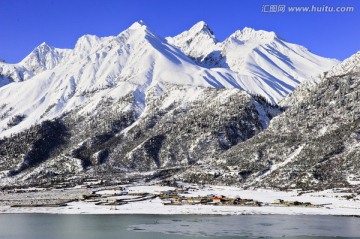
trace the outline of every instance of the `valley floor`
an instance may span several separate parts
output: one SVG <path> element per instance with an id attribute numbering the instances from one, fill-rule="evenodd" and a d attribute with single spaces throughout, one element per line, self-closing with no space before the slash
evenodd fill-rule
<path id="1" fill-rule="evenodd" d="M 286 192 L 264 189 L 243 190 L 235 187 L 221 186 L 212 186 L 200 187 L 193 185 L 183 194 L 178 195 L 182 200 L 188 202 L 181 205 L 175 204 L 166 205 L 170 200 L 160 196 L 177 189 L 172 187 L 153 185 L 139 186 L 126 185 L 110 188 L 90 188 L 84 189 L 76 188 L 57 190 L 45 190 L 33 189 L 37 192 L 28 191 L 18 192 L 0 192 L 0 213 L 40 213 L 63 214 L 178 214 L 231 215 L 254 214 L 278 214 L 297 215 L 301 214 L 312 215 L 333 215 L 360 216 L 360 196 L 346 192 L 342 189 L 329 190 L 318 192 L 304 192 L 295 190 Z M 261 206 L 251 205 L 229 205 L 213 203 L 205 204 L 187 203 L 195 198 L 210 198 L 239 198 L 261 203 Z M 124 204 L 110 203 L 117 201 L 128 201 Z M 47 202 L 47 206 L 40 206 L 41 202 Z M 138 195 L 147 195 L 141 200 L 135 200 L 142 197 Z M 91 199 L 95 194 L 98 199 Z M 293 202 L 301 203 L 294 206 Z"/>

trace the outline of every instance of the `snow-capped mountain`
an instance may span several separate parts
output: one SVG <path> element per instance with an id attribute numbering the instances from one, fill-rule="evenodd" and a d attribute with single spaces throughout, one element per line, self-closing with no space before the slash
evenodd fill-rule
<path id="1" fill-rule="evenodd" d="M 202 59 L 213 51 L 218 41 L 215 37 L 213 32 L 205 22 L 201 21 L 196 24 L 190 29 L 174 37 L 167 37 L 166 40 L 173 45 L 177 46 L 187 55 L 196 60 L 200 63 Z"/>
<path id="2" fill-rule="evenodd" d="M 161 83 L 209 87 L 216 85 L 220 87 L 228 87 L 232 86 L 223 77 L 215 72 L 199 67 L 181 52 L 153 33 L 142 23 L 134 23 L 130 28 L 114 37 L 99 38 L 95 36 L 84 36 L 79 39 L 74 49 L 68 54 L 65 62 L 50 70 L 44 71 L 23 82 L 8 84 L 0 89 L 0 96 L 2 104 L 0 115 L 2 115 L 0 122 L 1 135 L 8 135 L 26 128 L 43 120 L 55 118 L 78 107 L 84 107 L 84 111 L 91 111 L 105 95 L 117 99 L 134 92 L 139 104 L 143 108 L 145 93 L 148 87 Z M 13 117 L 23 116 L 23 121 L 15 126 L 10 127 Z M 47 66 L 52 66 L 60 61 L 50 62 L 45 61 Z M 31 57 L 25 63 L 36 61 L 37 57 Z M 49 54 L 54 54 L 50 50 Z"/>
<path id="3" fill-rule="evenodd" d="M 257 135 L 268 127 L 272 118 L 280 114 L 284 110 L 274 103 L 281 99 L 310 74 L 317 74 L 323 68 L 328 70 L 336 61 L 318 57 L 308 52 L 305 48 L 285 42 L 272 33 L 250 29 L 236 32 L 223 42 L 218 42 L 207 25 L 201 21 L 188 31 L 172 39 L 159 37 L 140 20 L 116 36 L 104 37 L 86 35 L 78 39 L 74 49 L 62 50 L 42 44 L 19 64 L 0 63 L 0 126 L 0 178 L 7 180 L 24 179 L 39 180 L 45 175 L 57 175 L 61 177 L 75 173 L 95 174 L 99 173 L 141 171 L 180 166 L 185 167 L 202 162 L 211 162 L 224 151 Z M 188 45 L 179 46 L 181 42 Z"/>
<path id="4" fill-rule="evenodd" d="M 14 64 L 8 64 L 0 61 L 0 74 L 3 78 L 7 78 L 13 81 L 18 82 L 30 79 L 37 74 L 42 72 L 46 70 L 51 70 L 60 63 L 65 61 L 71 52 L 72 50 L 55 48 L 48 45 L 44 42 L 33 50 L 30 54 L 23 59 L 20 63 Z"/>
<path id="5" fill-rule="evenodd" d="M 216 69 L 218 68 L 229 69 L 235 73 L 238 80 L 238 84 L 244 89 L 257 94 L 261 94 L 273 102 L 278 102 L 285 96 L 291 92 L 302 82 L 316 76 L 329 69 L 338 63 L 338 60 L 323 58 L 312 53 L 302 46 L 286 42 L 273 32 L 258 30 L 247 28 L 235 32 L 222 42 L 218 42 L 212 31 L 207 24 L 203 22 L 199 22 L 190 29 L 172 38 L 168 37 L 168 42 L 178 47 L 186 54 L 192 58 L 200 65 L 209 68 Z"/>
<path id="6" fill-rule="evenodd" d="M 60 63 L 66 61 L 67 57 L 71 54 L 71 50 L 67 49 L 63 49 L 55 48 L 50 46 L 44 42 L 33 50 L 29 55 L 22 60 L 19 64 L 20 65 L 24 66 L 26 69 L 30 71 L 35 75 L 46 70 L 50 70 L 52 69 Z"/>
<path id="7" fill-rule="evenodd" d="M 83 113 L 91 112 L 103 97 L 118 99 L 133 92 L 141 111 L 144 107 L 146 89 L 161 83 L 167 83 L 181 85 L 212 87 L 232 87 L 230 80 L 218 73 L 198 66 L 190 59 L 181 52 L 153 33 L 142 22 L 136 22 L 128 29 L 114 37 L 99 38 L 95 36 L 85 36 L 80 38 L 72 52 L 68 52 L 66 61 L 54 68 L 40 72 L 27 81 L 9 84 L 0 89 L 0 99 L 1 104 L 0 111 L 0 135 L 5 136 L 22 130 L 47 119 L 53 119 L 73 110 L 78 107 L 84 107 Z M 37 69 L 47 66 L 51 67 L 62 60 L 48 61 L 48 55 L 54 55 L 53 48 L 44 47 L 38 49 L 44 49 L 47 54 L 41 57 L 37 57 L 40 51 L 36 50 L 23 63 L 41 63 Z M 14 124 L 13 120 L 22 118 L 21 122 Z"/>
<path id="8" fill-rule="evenodd" d="M 84 111 L 91 111 L 103 97 L 108 96 L 118 99 L 134 91 L 140 106 L 144 108 L 145 97 L 147 88 L 164 83 L 182 85 L 223 88 L 237 88 L 266 97 L 270 102 L 276 102 L 287 94 L 310 73 L 314 74 L 333 65 L 336 61 L 318 57 L 310 53 L 302 47 L 284 42 L 273 33 L 248 29 L 237 31 L 221 44 L 217 42 L 211 31 L 205 23 L 201 22 L 188 31 L 174 38 L 174 42 L 159 37 L 140 21 L 135 23 L 117 36 L 99 38 L 98 36 L 85 35 L 78 40 L 73 50 L 62 50 L 42 44 L 17 65 L 1 63 L 1 75 L 5 76 L 1 82 L 4 85 L 9 82 L 9 78 L 20 82 L 6 85 L 0 88 L 0 136 L 6 136 L 20 131 L 44 120 L 56 118 L 78 107 L 83 107 Z M 223 49 L 217 64 L 230 67 L 216 68 L 209 68 L 198 65 L 184 53 L 193 54 L 193 58 L 204 55 L 203 45 L 207 49 L 216 48 Z M 171 44 L 177 45 L 183 41 L 190 42 L 190 49 L 183 48 L 179 49 Z M 23 120 L 14 126 L 12 122 L 14 118 L 18 119 L 20 115 Z M 203 61 L 207 63 L 208 58 L 214 51 L 206 56 Z"/>

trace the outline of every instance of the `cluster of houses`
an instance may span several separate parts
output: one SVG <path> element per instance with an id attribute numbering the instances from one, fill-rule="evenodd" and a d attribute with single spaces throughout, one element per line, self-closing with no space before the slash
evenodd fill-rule
<path id="1" fill-rule="evenodd" d="M 159 196 L 162 200 L 163 205 L 195 205 L 199 204 L 204 205 L 215 205 L 248 206 L 252 206 L 256 207 L 263 206 L 286 206 L 291 207 L 289 206 L 312 207 L 317 207 L 320 205 L 314 205 L 309 202 L 287 201 L 280 199 L 275 200 L 273 203 L 265 203 L 261 202 L 251 199 L 244 199 L 237 196 L 233 198 L 227 197 L 222 195 L 218 195 L 210 194 L 206 196 L 188 197 L 183 195 L 179 195 L 175 189 L 174 191 L 166 191 L 162 192 Z"/>
<path id="2" fill-rule="evenodd" d="M 128 203 L 149 200 L 159 197 L 163 205 L 211 205 L 234 206 L 251 206 L 255 207 L 264 206 L 293 206 L 314 207 L 318 207 L 308 202 L 288 201 L 280 199 L 275 200 L 273 203 L 265 203 L 250 199 L 244 199 L 239 196 L 229 197 L 221 195 L 209 194 L 205 196 L 199 196 L 185 195 L 192 191 L 196 191 L 196 188 L 187 188 L 181 187 L 171 190 L 156 192 L 154 194 L 148 193 L 139 193 L 128 192 L 125 187 L 106 191 L 102 193 L 94 191 L 89 195 L 83 195 L 82 200 L 88 202 L 93 202 L 97 205 L 109 205 L 113 206 L 126 204 Z"/>
<path id="3" fill-rule="evenodd" d="M 313 207 L 319 207 L 316 205 L 314 205 L 309 202 L 290 201 L 286 201 L 281 199 L 276 199 L 273 204 L 275 205 L 282 206 L 296 206 Z"/>
<path id="4" fill-rule="evenodd" d="M 218 195 L 210 194 L 206 196 L 187 197 L 180 194 L 178 190 L 167 191 L 161 192 L 159 196 L 162 201 L 163 205 L 195 205 L 199 204 L 206 205 L 228 205 L 251 206 L 261 206 L 261 203 L 252 199 L 243 199 L 239 197 L 231 198 L 222 195 Z"/>
<path id="5" fill-rule="evenodd" d="M 230 198 L 222 195 L 221 196 L 212 194 L 205 196 L 183 196 L 188 193 L 187 189 L 179 189 L 166 191 L 162 191 L 155 194 L 145 193 L 136 193 L 128 192 L 125 188 L 121 188 L 116 190 L 110 190 L 106 193 L 100 194 L 94 191 L 92 194 L 87 195 L 83 195 L 81 199 L 86 202 L 92 202 L 98 205 L 121 205 L 129 203 L 134 202 L 149 200 L 159 197 L 164 205 L 195 205 L 199 204 L 206 205 L 227 205 L 250 206 L 261 206 L 263 203 L 250 199 L 243 199 L 239 197 Z"/>
<path id="6" fill-rule="evenodd" d="M 199 186 L 195 185 L 170 185 L 175 189 L 164 191 L 155 191 L 151 193 L 146 192 L 142 192 L 138 190 L 132 191 L 132 188 L 122 187 L 108 187 L 100 189 L 98 185 L 104 183 L 101 181 L 89 180 L 74 188 L 95 188 L 91 192 L 87 191 L 87 194 L 80 194 L 77 199 L 59 200 L 47 200 L 17 204 L 11 202 L 7 202 L 12 206 L 17 207 L 21 206 L 26 207 L 49 206 L 53 207 L 64 206 L 69 202 L 76 200 L 87 202 L 95 203 L 95 205 L 116 206 L 136 202 L 150 200 L 157 198 L 161 200 L 162 204 L 167 206 L 176 205 L 194 205 L 239 206 L 251 206 L 255 207 L 264 206 L 273 206 L 288 207 L 292 206 L 303 207 L 319 207 L 325 205 L 314 205 L 309 202 L 289 201 L 278 199 L 270 203 L 266 203 L 250 199 L 241 198 L 240 196 L 230 197 L 220 195 L 210 194 L 202 196 L 194 196 L 199 189 Z M 14 189 L 20 192 L 34 192 L 47 189 L 43 188 L 30 188 L 28 189 Z"/>

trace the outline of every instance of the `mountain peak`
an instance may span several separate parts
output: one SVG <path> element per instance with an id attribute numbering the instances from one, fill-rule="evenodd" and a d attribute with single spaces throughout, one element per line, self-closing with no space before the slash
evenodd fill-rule
<path id="1" fill-rule="evenodd" d="M 175 37 L 187 35 L 185 36 L 193 38 L 200 36 L 198 35 L 202 35 L 205 36 L 214 40 L 214 42 L 217 42 L 214 33 L 208 25 L 208 24 L 203 21 L 199 21 L 199 22 L 192 26 L 189 30 L 182 33 Z"/>
<path id="2" fill-rule="evenodd" d="M 142 28 L 147 28 L 147 27 L 143 20 L 140 20 L 135 22 L 128 28 L 131 29 L 135 29 L 133 30 L 137 29 Z"/>
<path id="3" fill-rule="evenodd" d="M 36 47 L 34 49 L 32 52 L 38 52 L 42 54 L 46 54 L 47 52 L 52 50 L 53 48 L 53 47 L 49 45 L 45 42 L 42 43 Z"/>
<path id="4" fill-rule="evenodd" d="M 213 32 L 208 25 L 208 24 L 203 21 L 200 21 L 194 25 L 190 28 L 188 32 L 190 32 L 197 33 L 202 32 L 209 35 L 210 36 L 215 37 Z"/>
<path id="5" fill-rule="evenodd" d="M 46 55 L 54 51 L 54 47 L 50 46 L 45 42 L 42 43 L 33 49 L 33 51 L 27 56 L 22 60 L 25 61 L 33 61 L 30 59 L 35 58 L 41 58 Z"/>
<path id="6" fill-rule="evenodd" d="M 74 50 L 79 51 L 85 51 L 89 49 L 98 44 L 101 40 L 98 36 L 94 35 L 90 35 L 89 34 L 82 36 L 77 40 Z"/>
<path id="7" fill-rule="evenodd" d="M 230 37 L 231 38 L 236 38 L 236 39 L 244 41 L 256 39 L 259 40 L 273 40 L 278 37 L 275 32 L 271 31 L 260 30 L 256 30 L 252 28 L 246 27 L 244 27 L 243 30 L 238 30 L 233 33 Z"/>
<path id="8" fill-rule="evenodd" d="M 53 69 L 57 65 L 69 54 L 70 50 L 66 49 L 59 49 L 49 45 L 45 41 L 39 45 L 28 55 L 19 63 L 26 69 L 24 75 L 23 79 L 30 79 L 33 75 L 49 69 Z"/>
<path id="9" fill-rule="evenodd" d="M 337 76 L 343 75 L 352 72 L 360 72 L 360 51 L 359 51 L 348 58 L 343 61 L 339 64 L 333 67 L 330 71 L 325 73 L 325 75 L 326 77 Z"/>
<path id="10" fill-rule="evenodd" d="M 41 43 L 38 47 L 42 47 L 46 46 L 51 47 L 45 42 Z"/>
<path id="11" fill-rule="evenodd" d="M 211 52 L 218 42 L 214 35 L 213 31 L 209 27 L 204 21 L 200 21 L 191 27 L 189 30 L 185 31 L 174 37 L 168 37 L 166 38 L 169 43 L 174 45 L 181 49 L 185 54 L 195 59 L 200 59 L 204 57 Z"/>

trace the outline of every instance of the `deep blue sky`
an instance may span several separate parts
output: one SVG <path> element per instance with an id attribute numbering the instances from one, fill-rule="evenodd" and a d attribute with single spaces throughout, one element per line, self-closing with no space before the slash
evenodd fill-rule
<path id="1" fill-rule="evenodd" d="M 208 23 L 219 40 L 223 40 L 237 29 L 241 29 L 246 26 L 254 28 L 274 31 L 287 41 L 303 45 L 313 52 L 322 56 L 343 59 L 360 50 L 360 0 L 254 0 L 245 1 L 237 0 L 118 0 L 114 1 L 106 0 L 0 0 L 0 58 L 12 63 L 18 62 L 28 54 L 35 47 L 45 41 L 50 45 L 61 48 L 73 48 L 78 38 L 85 34 L 94 34 L 100 36 L 116 35 L 141 18 L 154 32 L 163 37 L 175 35 L 189 28 L 198 21 L 203 20 Z M 262 13 L 261 9 L 264 4 L 268 5 L 281 4 L 288 6 L 324 6 L 354 6 L 355 13 Z"/>

